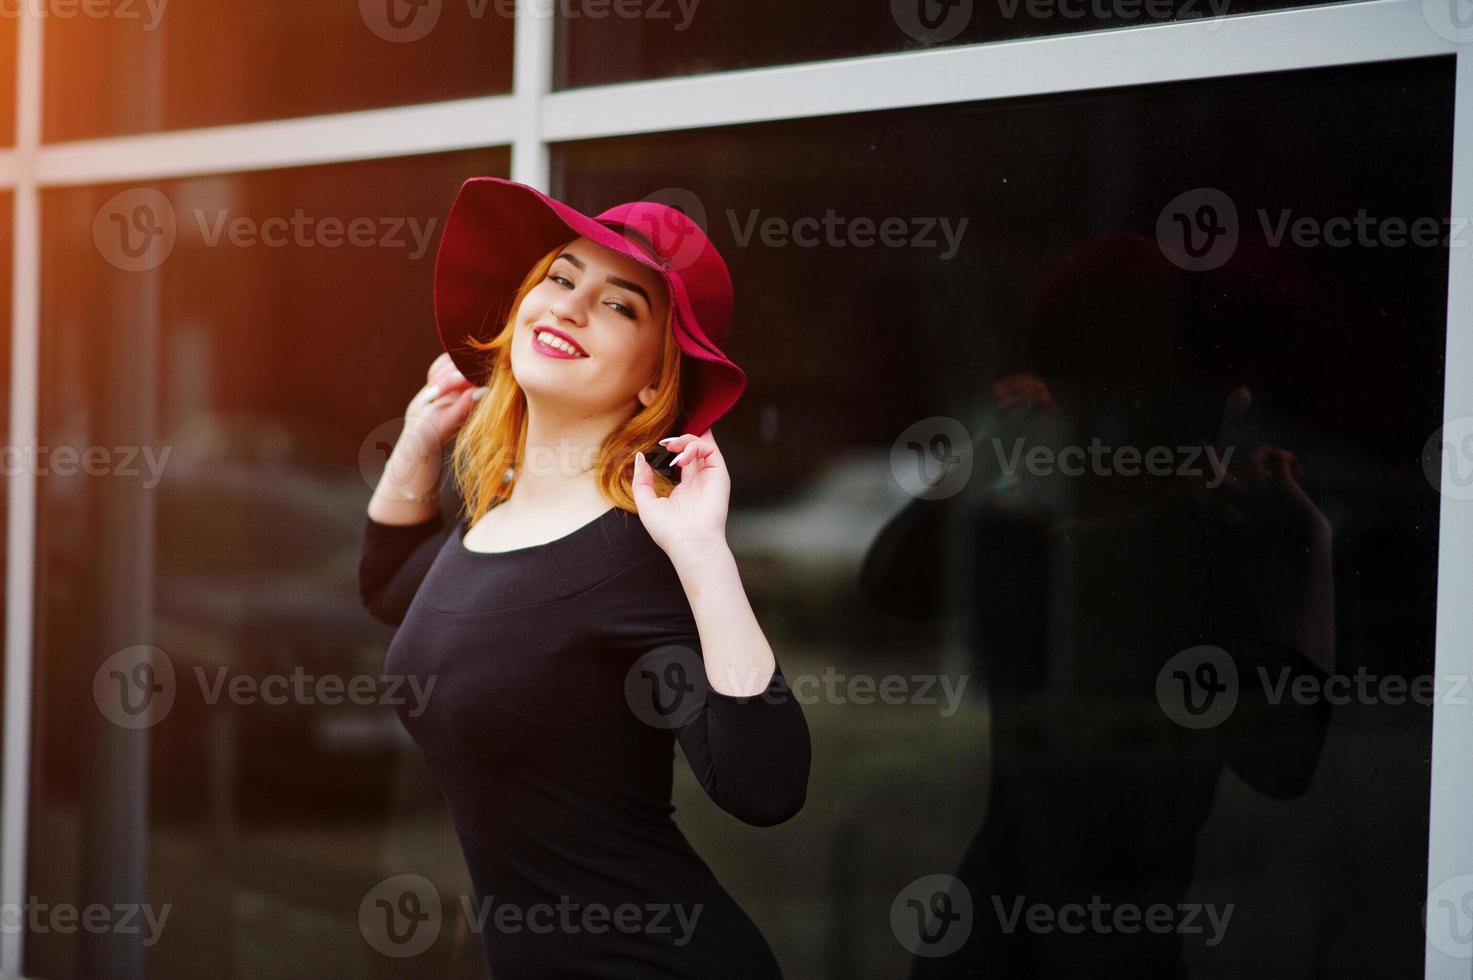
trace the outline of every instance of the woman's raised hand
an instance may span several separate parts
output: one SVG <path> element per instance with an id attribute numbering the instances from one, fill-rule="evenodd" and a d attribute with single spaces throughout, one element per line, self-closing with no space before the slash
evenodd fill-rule
<path id="1" fill-rule="evenodd" d="M 386 463 L 368 510 L 369 516 L 382 523 L 407 524 L 425 520 L 439 506 L 435 501 L 441 481 L 441 468 L 444 446 L 454 438 L 482 389 L 472 386 L 446 353 L 441 353 L 431 364 L 427 374 L 427 383 L 406 405 L 404 425 Z"/>
<path id="2" fill-rule="evenodd" d="M 699 437 L 688 433 L 662 440 L 661 444 L 668 450 L 678 453 L 673 462 L 681 468 L 679 481 L 668 497 L 659 497 L 653 487 L 653 470 L 642 455 L 636 455 L 632 491 L 641 520 L 652 539 L 668 553 L 689 546 L 725 545 L 725 524 L 730 493 L 730 480 L 724 460 L 709 426 Z"/>
<path id="3" fill-rule="evenodd" d="M 413 428 L 423 430 L 416 433 L 420 438 L 433 438 L 438 445 L 443 445 L 451 440 L 467 417 L 480 389 L 472 385 L 455 365 L 448 353 L 442 352 L 432 362 L 427 373 L 427 382 L 411 400 L 405 410 L 406 433 L 412 429 L 411 422 L 418 423 Z"/>

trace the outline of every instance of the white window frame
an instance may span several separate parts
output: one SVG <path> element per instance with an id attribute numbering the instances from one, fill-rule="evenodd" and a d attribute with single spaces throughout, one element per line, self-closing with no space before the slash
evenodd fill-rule
<path id="1" fill-rule="evenodd" d="M 553 28 L 549 17 L 520 17 L 516 25 L 514 87 L 508 95 L 229 126 L 53 144 L 42 144 L 43 21 L 27 3 L 18 24 L 15 146 L 0 152 L 0 188 L 14 191 L 10 444 L 26 445 L 38 437 L 41 188 L 321 164 L 509 144 L 512 178 L 547 189 L 550 144 L 554 142 L 846 113 L 986 100 L 1453 54 L 1457 64 L 1451 215 L 1473 216 L 1473 44 L 1456 44 L 1430 29 L 1421 0 L 1366 0 L 1300 9 L 756 69 L 552 92 Z M 37 486 L 33 472 L 9 476 L 4 675 L 3 779 L 0 783 L 0 904 L 16 908 L 26 896 Z M 1473 871 L 1473 709 L 1439 702 L 1434 706 L 1427 890 Z M 1473 677 L 1473 561 L 1473 503 L 1443 498 L 1441 505 L 1435 668 L 1439 677 Z M 1473 416 L 1473 248 L 1450 250 L 1444 422 Z M 1473 960 L 1448 957 L 1426 944 L 1426 980 L 1473 980 Z M 0 976 L 21 977 L 24 933 L 0 932 Z"/>

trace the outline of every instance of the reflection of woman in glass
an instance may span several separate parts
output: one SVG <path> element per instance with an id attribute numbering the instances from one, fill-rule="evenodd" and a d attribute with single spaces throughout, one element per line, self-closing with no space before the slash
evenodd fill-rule
<path id="1" fill-rule="evenodd" d="M 401 625 L 387 654 L 386 672 L 435 683 L 426 710 L 399 712 L 444 791 L 469 868 L 488 961 L 497 977 L 781 977 L 764 937 L 692 848 L 672 818 L 672 754 L 677 739 L 699 780 L 716 804 L 749 824 L 772 825 L 790 818 L 804 803 L 811 754 L 807 726 L 748 603 L 724 534 L 730 482 L 710 427 L 741 395 L 745 375 L 717 348 L 731 316 L 731 284 L 724 262 L 698 226 L 673 208 L 647 202 L 624 204 L 591 219 L 518 183 L 479 177 L 464 184 L 448 219 L 436 264 L 436 316 L 447 353 L 434 361 L 368 509 L 360 570 L 362 598 L 377 617 Z M 450 438 L 462 517 L 447 526 L 436 501 L 441 446 Z M 678 485 L 642 458 L 658 443 L 677 453 Z"/>
<path id="2" fill-rule="evenodd" d="M 1056 465 L 1003 473 L 992 483 L 973 472 L 974 494 L 912 504 L 884 529 L 867 559 L 864 582 L 873 600 L 928 613 L 949 533 L 959 537 L 971 599 L 965 611 L 968 643 L 986 669 L 992 725 L 987 814 L 955 873 L 971 898 L 974 924 L 952 954 L 913 961 L 913 980 L 963 977 L 1060 978 L 1119 977 L 1182 980 L 1189 940 L 1216 949 L 1258 886 L 1251 852 L 1224 856 L 1237 875 L 1229 881 L 1196 878 L 1196 844 L 1226 771 L 1265 796 L 1288 800 L 1305 792 L 1317 769 L 1329 721 L 1329 704 L 1270 697 L 1259 678 L 1318 686 L 1335 666 L 1331 526 L 1298 482 L 1302 470 L 1292 454 L 1276 446 L 1222 438 L 1253 405 L 1247 380 L 1263 374 L 1251 355 L 1294 291 L 1289 271 L 1253 267 L 1248 247 L 1217 275 L 1185 276 L 1147 239 L 1105 234 L 1073 251 L 1034 294 L 1032 370 L 997 382 L 991 421 L 973 439 L 980 464 L 1041 448 Z M 1079 452 L 1100 447 L 1136 453 L 1113 458 Z M 1083 462 L 1065 469 L 1071 451 Z"/>

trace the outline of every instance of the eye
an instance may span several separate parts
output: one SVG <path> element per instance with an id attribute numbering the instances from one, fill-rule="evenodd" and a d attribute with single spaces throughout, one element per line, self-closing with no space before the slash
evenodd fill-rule
<path id="1" fill-rule="evenodd" d="M 637 318 L 634 310 L 627 305 L 617 300 L 611 300 L 607 305 L 615 309 L 624 316 L 632 320 Z"/>
<path id="2" fill-rule="evenodd" d="M 557 282 L 567 288 L 572 288 L 573 284 L 568 278 L 560 273 L 549 273 L 546 279 Z"/>

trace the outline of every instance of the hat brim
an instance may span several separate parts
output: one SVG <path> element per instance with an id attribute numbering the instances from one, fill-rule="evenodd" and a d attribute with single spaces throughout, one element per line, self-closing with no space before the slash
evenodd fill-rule
<path id="1" fill-rule="evenodd" d="M 487 383 L 490 361 L 486 353 L 468 346 L 467 337 L 486 340 L 504 324 L 517 290 L 532 265 L 557 244 L 579 236 L 636 260 L 660 275 L 672 305 L 672 329 L 679 348 L 690 357 L 700 395 L 682 420 L 681 430 L 699 434 L 728 411 L 745 389 L 747 375 L 701 331 L 682 281 L 621 232 L 524 184 L 500 178 L 478 177 L 464 181 L 450 209 L 436 254 L 434 277 L 434 312 L 440 341 L 462 374 L 476 386 Z"/>

